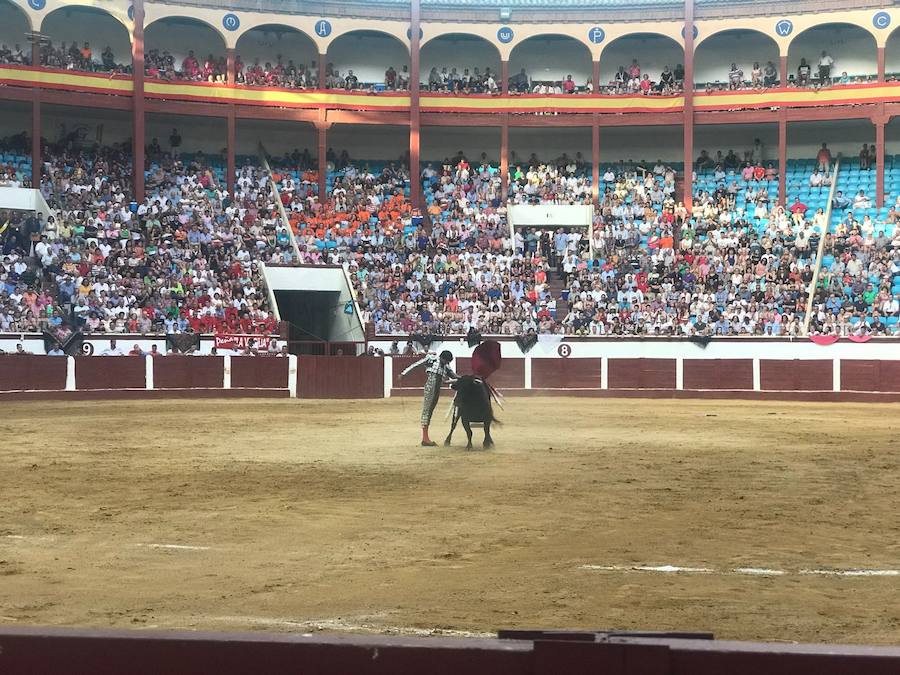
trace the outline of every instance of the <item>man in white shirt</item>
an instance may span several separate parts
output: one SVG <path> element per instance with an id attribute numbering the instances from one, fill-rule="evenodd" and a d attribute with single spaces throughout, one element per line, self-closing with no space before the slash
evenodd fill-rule
<path id="1" fill-rule="evenodd" d="M 115 339 L 111 339 L 108 348 L 104 349 L 100 354 L 100 356 L 124 356 L 123 350 L 117 346 L 117 342 Z"/>
<path id="2" fill-rule="evenodd" d="M 827 52 L 823 50 L 818 64 L 819 68 L 819 78 L 821 83 L 825 83 L 830 80 L 830 76 L 832 65 L 834 64 L 834 60 Z"/>
<path id="3" fill-rule="evenodd" d="M 823 180 L 823 176 L 816 167 L 811 175 L 809 179 L 809 187 L 821 187 Z"/>

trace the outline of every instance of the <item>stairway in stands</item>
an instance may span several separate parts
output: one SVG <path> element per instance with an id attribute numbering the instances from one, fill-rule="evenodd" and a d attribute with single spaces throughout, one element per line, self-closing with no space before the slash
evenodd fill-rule
<path id="1" fill-rule="evenodd" d="M 556 270 L 554 268 L 548 275 L 548 288 L 552 296 L 556 299 L 557 305 L 557 312 L 556 321 L 561 322 L 567 316 L 568 312 L 567 304 L 562 299 L 562 291 L 566 289 L 565 282 L 557 278 Z"/>

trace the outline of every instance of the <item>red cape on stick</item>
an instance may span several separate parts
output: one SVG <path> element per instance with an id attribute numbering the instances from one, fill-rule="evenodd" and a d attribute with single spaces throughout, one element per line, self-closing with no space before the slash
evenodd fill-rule
<path id="1" fill-rule="evenodd" d="M 472 370 L 474 374 L 482 378 L 486 379 L 493 373 L 500 368 L 501 362 L 501 350 L 499 342 L 492 340 L 484 342 L 475 348 L 472 357 Z"/>

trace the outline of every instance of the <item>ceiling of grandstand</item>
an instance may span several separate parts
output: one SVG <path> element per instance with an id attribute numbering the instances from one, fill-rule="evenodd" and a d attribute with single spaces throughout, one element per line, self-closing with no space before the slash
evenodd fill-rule
<path id="1" fill-rule="evenodd" d="M 423 20 L 434 20 L 449 12 L 462 21 L 554 21 L 563 18 L 567 21 L 602 19 L 606 21 L 617 21 L 654 18 L 674 18 L 683 15 L 684 0 L 420 0 Z M 229 9 L 237 10 L 310 15 L 315 14 L 361 18 L 376 17 L 386 19 L 409 17 L 410 0 L 380 0 L 376 3 L 366 0 L 234 0 L 224 3 L 213 0 L 185 0 L 175 3 L 169 0 L 170 4 L 221 8 L 225 3 Z M 754 14 L 778 14 L 784 11 L 784 4 L 769 0 L 694 0 L 697 17 L 730 16 L 746 13 L 748 5 L 752 5 Z M 793 4 L 793 12 L 858 9 L 883 6 L 883 0 L 796 0 Z"/>

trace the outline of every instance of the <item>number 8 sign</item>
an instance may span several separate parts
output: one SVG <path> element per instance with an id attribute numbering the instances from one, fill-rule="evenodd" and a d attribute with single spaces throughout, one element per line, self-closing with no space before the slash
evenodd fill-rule
<path id="1" fill-rule="evenodd" d="M 572 350 L 570 345 L 564 343 L 559 345 L 557 351 L 559 356 L 564 358 L 568 358 L 571 354 Z"/>

